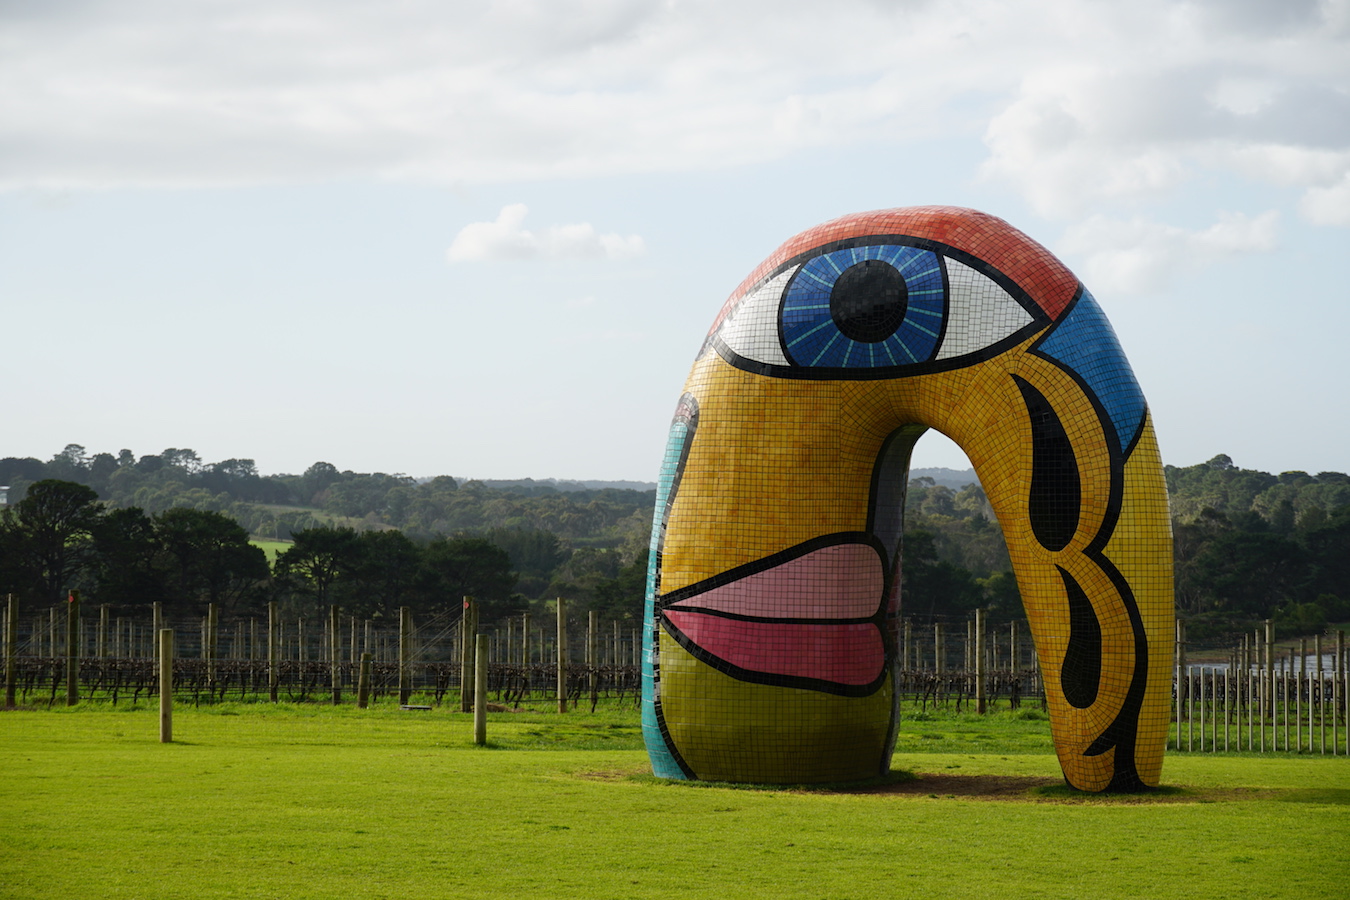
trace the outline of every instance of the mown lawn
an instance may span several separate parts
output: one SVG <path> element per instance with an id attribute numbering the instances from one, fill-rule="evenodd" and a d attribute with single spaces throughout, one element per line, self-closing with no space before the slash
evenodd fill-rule
<path id="1" fill-rule="evenodd" d="M 1173 755 L 1165 766 L 1166 789 L 1144 797 L 1081 796 L 1060 786 L 1044 720 L 1005 713 L 990 719 L 942 713 L 905 721 L 892 779 L 865 792 L 690 786 L 649 777 L 633 710 L 492 714 L 489 748 L 473 748 L 471 718 L 460 713 L 241 704 L 175 711 L 175 744 L 158 744 L 156 711 L 90 704 L 78 709 L 0 712 L 0 898 L 67 898 L 805 897 L 810 898 L 943 897 L 1243 897 L 1347 897 L 1346 848 L 1350 846 L 1350 762 L 1343 758 Z"/>

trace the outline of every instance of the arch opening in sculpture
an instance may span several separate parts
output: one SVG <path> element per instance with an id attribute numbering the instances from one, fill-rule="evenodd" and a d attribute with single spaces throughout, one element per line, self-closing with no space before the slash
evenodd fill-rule
<path id="1" fill-rule="evenodd" d="M 902 599 L 902 520 L 911 449 L 928 428 L 945 433 L 969 456 L 1002 527 L 1041 663 L 1056 751 L 1068 783 L 1085 790 L 1135 790 L 1158 784 L 1168 724 L 1171 673 L 1165 651 L 1172 627 L 1171 533 L 1162 468 L 1146 404 L 1112 329 L 1092 296 L 1052 254 L 1000 219 L 963 208 L 921 207 L 852 215 L 808 230 L 784 243 L 730 295 L 699 352 L 676 410 L 662 463 L 650 551 L 644 645 L 643 732 L 655 772 L 662 777 L 776 783 L 851 780 L 887 772 L 898 724 L 896 631 Z"/>

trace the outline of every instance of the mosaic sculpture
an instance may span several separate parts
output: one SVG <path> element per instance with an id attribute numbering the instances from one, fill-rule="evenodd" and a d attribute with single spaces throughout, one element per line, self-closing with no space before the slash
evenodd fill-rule
<path id="1" fill-rule="evenodd" d="M 1092 296 L 1054 255 L 1000 219 L 964 208 L 920 207 L 851 215 L 808 230 L 786 242 L 733 292 L 713 324 L 677 405 L 660 473 L 648 578 L 644 649 L 644 734 L 655 774 L 662 777 L 776 783 L 852 780 L 888 772 L 897 727 L 896 630 L 900 612 L 902 518 L 911 449 L 929 427 L 950 436 L 970 457 L 1003 530 L 1039 656 L 1056 750 L 1068 783 L 1083 790 L 1138 790 L 1158 783 L 1169 718 L 1169 643 L 1173 620 L 1171 535 L 1165 484 L 1148 408 L 1113 331 Z"/>

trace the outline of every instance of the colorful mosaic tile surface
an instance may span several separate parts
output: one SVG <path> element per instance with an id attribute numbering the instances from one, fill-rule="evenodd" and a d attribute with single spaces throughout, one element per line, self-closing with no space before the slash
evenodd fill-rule
<path id="1" fill-rule="evenodd" d="M 1168 648 L 1173 622 L 1171 533 L 1162 469 L 1147 407 L 1114 333 L 1094 299 L 1051 253 L 1000 219 L 964 208 L 922 207 L 851 215 L 794 236 L 751 274 L 724 304 L 693 367 L 674 417 L 660 475 L 650 552 L 644 662 L 644 733 L 655 773 L 663 777 L 780 783 L 857 779 L 887 772 L 898 720 L 894 690 L 896 631 L 903 601 L 901 531 L 910 452 L 929 427 L 950 436 L 969 455 L 1003 528 L 1042 666 L 1056 750 L 1068 782 L 1083 790 L 1137 789 L 1158 784 L 1168 723 L 1170 688 Z"/>

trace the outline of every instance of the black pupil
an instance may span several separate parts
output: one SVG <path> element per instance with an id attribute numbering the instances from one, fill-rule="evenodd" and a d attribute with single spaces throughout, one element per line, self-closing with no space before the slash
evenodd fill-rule
<path id="1" fill-rule="evenodd" d="M 903 322 L 907 307 L 907 289 L 903 276 L 893 266 L 879 260 L 866 260 L 850 267 L 840 274 L 831 292 L 830 309 L 833 321 L 845 336 L 857 342 L 872 343 L 884 340 L 893 334 Z"/>

